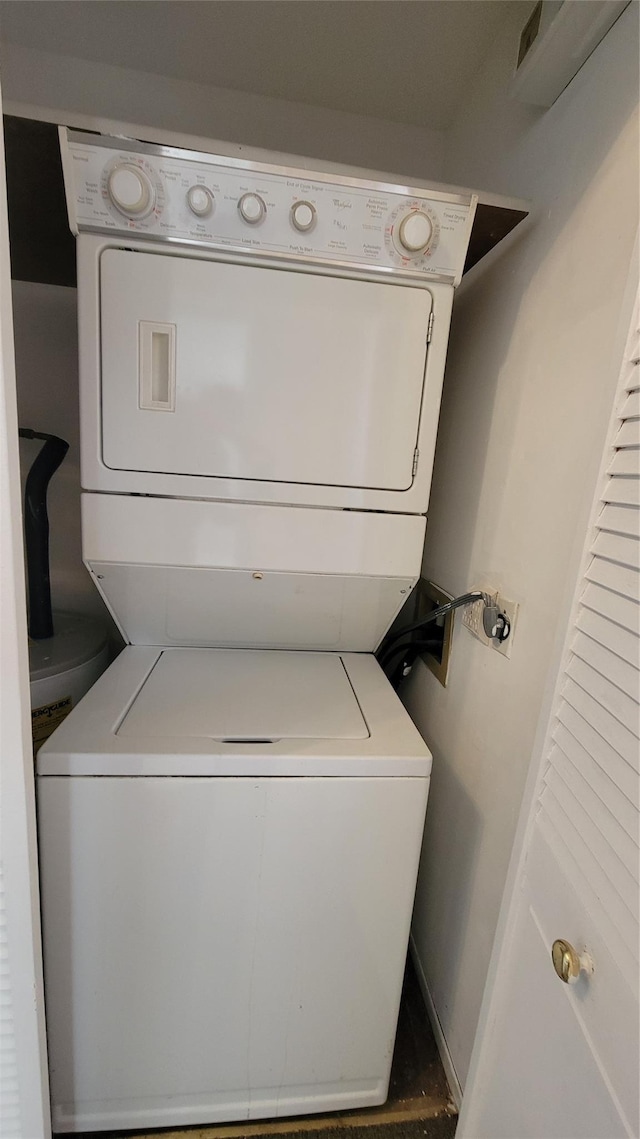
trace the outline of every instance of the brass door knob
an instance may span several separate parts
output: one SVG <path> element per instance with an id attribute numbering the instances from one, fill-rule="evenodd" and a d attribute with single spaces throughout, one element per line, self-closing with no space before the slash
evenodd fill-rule
<path id="1" fill-rule="evenodd" d="M 588 977 L 594 972 L 593 962 L 589 954 L 585 951 L 580 955 L 569 942 L 559 938 L 553 942 L 551 953 L 554 968 L 559 978 L 565 983 L 572 984 L 576 982 L 583 971 Z"/>

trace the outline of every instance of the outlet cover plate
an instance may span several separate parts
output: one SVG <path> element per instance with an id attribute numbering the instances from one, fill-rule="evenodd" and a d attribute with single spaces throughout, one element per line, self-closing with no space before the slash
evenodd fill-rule
<path id="1" fill-rule="evenodd" d="M 473 588 L 481 589 L 493 598 L 499 609 L 505 612 L 509 618 L 511 626 L 510 637 L 504 642 L 500 643 L 487 636 L 483 626 L 483 618 L 484 602 L 480 600 L 471 605 L 465 607 L 462 612 L 462 624 L 483 644 L 487 647 L 491 647 L 505 657 L 510 659 L 519 606 L 517 602 L 507 599 L 494 588 L 484 585 Z"/>
<path id="2" fill-rule="evenodd" d="M 493 649 L 505 657 L 510 658 L 511 656 L 516 624 L 519 608 L 519 604 L 504 597 L 502 594 L 498 593 L 497 598 L 497 602 L 498 608 L 506 614 L 509 619 L 511 628 L 510 634 L 506 641 L 502 643 L 491 640 L 491 645 Z"/>
<path id="3" fill-rule="evenodd" d="M 462 608 L 462 624 L 483 644 L 488 647 L 492 644 L 492 640 L 486 635 L 483 625 L 483 612 L 486 605 L 482 599 Z M 485 588 L 484 592 L 489 593 L 494 596 L 494 591 Z"/>

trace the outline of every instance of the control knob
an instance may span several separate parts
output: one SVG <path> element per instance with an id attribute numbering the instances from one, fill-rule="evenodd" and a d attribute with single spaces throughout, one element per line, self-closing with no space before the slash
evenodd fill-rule
<path id="1" fill-rule="evenodd" d="M 398 238 L 401 246 L 410 253 L 416 253 L 424 251 L 428 246 L 433 230 L 433 225 L 427 214 L 422 211 L 413 210 L 402 219 L 399 227 Z"/>
<path id="2" fill-rule="evenodd" d="M 310 202 L 304 201 L 297 201 L 291 208 L 291 221 L 293 225 L 298 231 L 305 232 L 310 230 L 314 227 L 316 219 L 316 212 L 315 208 Z"/>
<path id="3" fill-rule="evenodd" d="M 199 217 L 206 217 L 212 212 L 214 204 L 214 198 L 212 192 L 205 186 L 196 184 L 191 186 L 187 192 L 187 203 L 192 213 Z"/>
<path id="4" fill-rule="evenodd" d="M 263 219 L 266 214 L 266 206 L 264 201 L 259 195 L 252 193 L 246 193 L 240 199 L 238 203 L 238 209 L 244 221 L 253 225 L 257 224 Z"/>
<path id="5" fill-rule="evenodd" d="M 115 167 L 110 173 L 108 179 L 108 191 L 111 200 L 118 210 L 125 215 L 137 217 L 142 216 L 152 209 L 155 198 L 154 189 L 148 177 L 140 167 L 129 163 L 123 163 Z"/>

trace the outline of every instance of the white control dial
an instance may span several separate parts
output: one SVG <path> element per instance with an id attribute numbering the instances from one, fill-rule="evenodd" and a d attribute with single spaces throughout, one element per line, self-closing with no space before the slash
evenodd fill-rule
<path id="1" fill-rule="evenodd" d="M 306 232 L 312 229 L 315 224 L 316 218 L 316 211 L 314 206 L 310 203 L 306 201 L 297 201 L 291 208 L 291 220 L 294 227 L 301 232 Z"/>
<path id="2" fill-rule="evenodd" d="M 128 216 L 143 216 L 153 208 L 155 196 L 154 189 L 147 175 L 138 167 L 132 164 L 126 163 L 115 166 L 108 177 L 108 191 L 111 200 L 118 210 Z"/>
<path id="3" fill-rule="evenodd" d="M 238 208 L 243 220 L 250 224 L 256 224 L 260 222 L 266 214 L 266 206 L 263 200 L 259 195 L 252 193 L 246 193 L 240 199 L 238 203 Z"/>
<path id="4" fill-rule="evenodd" d="M 399 226 L 398 237 L 401 246 L 408 251 L 413 253 L 422 252 L 427 248 L 433 232 L 433 224 L 425 212 L 414 210 L 402 219 Z"/>
<path id="5" fill-rule="evenodd" d="M 214 204 L 214 198 L 212 193 L 207 187 L 200 185 L 192 185 L 187 192 L 187 203 L 192 213 L 199 217 L 206 217 L 212 212 Z"/>

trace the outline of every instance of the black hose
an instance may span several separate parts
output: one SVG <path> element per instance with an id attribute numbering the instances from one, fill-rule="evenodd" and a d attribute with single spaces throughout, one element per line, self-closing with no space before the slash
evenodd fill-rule
<path id="1" fill-rule="evenodd" d="M 471 604 L 482 599 L 487 603 L 491 600 L 488 595 L 479 590 L 474 590 L 442 604 L 417 621 L 396 631 L 388 636 L 377 651 L 376 656 L 380 665 L 384 668 L 390 656 L 395 654 L 395 649 L 397 642 L 407 635 L 423 628 L 428 624 L 459 607 Z"/>
<path id="2" fill-rule="evenodd" d="M 403 645 L 397 645 L 388 655 L 385 664 L 381 665 L 393 687 L 397 688 L 404 675 L 404 670 L 407 665 L 410 669 L 418 656 L 433 649 L 438 642 L 431 640 L 420 640 L 418 641 L 410 641 Z M 392 661 L 394 662 L 391 668 Z"/>
<path id="3" fill-rule="evenodd" d="M 34 431 L 30 429 L 19 428 L 20 438 L 43 440 L 44 444 L 32 464 L 26 481 L 24 505 L 24 518 L 29 606 L 28 636 L 37 640 L 49 638 L 54 632 L 52 614 L 49 563 L 49 526 L 47 508 L 47 490 L 51 478 L 62 462 L 70 445 L 59 437 Z"/>

